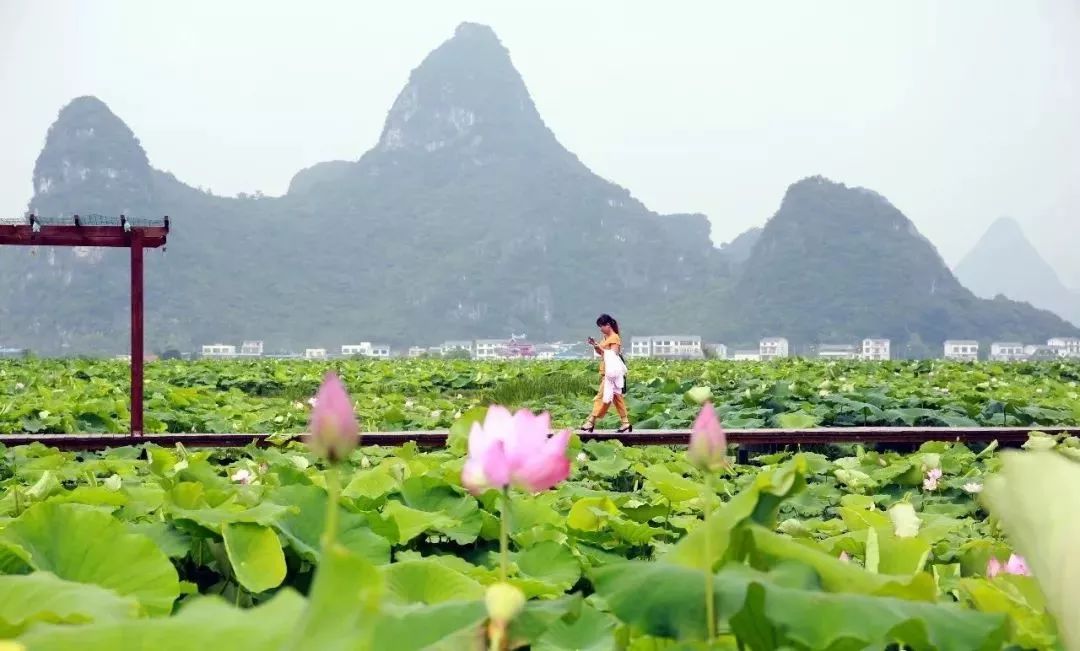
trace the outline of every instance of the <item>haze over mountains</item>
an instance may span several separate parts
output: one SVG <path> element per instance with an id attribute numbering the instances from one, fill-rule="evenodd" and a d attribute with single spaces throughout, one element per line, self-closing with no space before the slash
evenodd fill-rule
<path id="1" fill-rule="evenodd" d="M 956 276 L 979 297 L 990 298 L 1000 295 L 1016 300 L 1028 302 L 1037 307 L 1050 310 L 1075 324 L 1080 324 L 1080 292 L 1066 287 L 1055 270 L 1048 264 L 1030 242 L 1020 225 L 1014 219 L 1002 218 L 994 222 L 973 248 L 955 268 Z"/>
<path id="2" fill-rule="evenodd" d="M 1003 299 L 979 300 L 960 285 L 932 246 L 898 210 L 876 193 L 814 177 L 792 184 L 773 219 L 719 250 L 711 244 L 704 215 L 656 215 L 623 188 L 592 173 L 545 125 L 506 50 L 488 26 L 464 24 L 416 68 L 391 108 L 377 145 L 357 160 L 320 163 L 297 173 L 284 197 L 218 197 L 190 187 L 167 172 L 154 169 L 134 133 L 96 97 L 77 98 L 61 110 L 35 166 L 32 211 L 41 215 L 86 214 L 170 215 L 174 222 L 167 255 L 149 254 L 147 270 L 147 338 L 151 349 L 263 338 L 271 350 L 379 339 L 397 345 L 525 332 L 533 339 L 583 338 L 600 311 L 615 313 L 631 333 L 690 332 L 728 343 L 751 342 L 763 335 L 786 335 L 798 344 L 889 335 L 900 349 L 936 351 L 943 338 L 1005 338 L 1032 341 L 1080 332 L 1048 312 Z M 58 250 L 37 253 L 0 247 L 0 318 L 2 343 L 47 351 L 120 352 L 127 343 L 127 260 L 124 251 Z"/>

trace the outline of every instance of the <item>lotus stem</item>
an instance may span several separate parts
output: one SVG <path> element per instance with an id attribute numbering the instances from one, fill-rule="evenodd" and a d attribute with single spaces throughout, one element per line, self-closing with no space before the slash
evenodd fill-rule
<path id="1" fill-rule="evenodd" d="M 509 561 L 509 522 L 510 500 L 509 487 L 503 489 L 501 496 L 500 527 L 500 580 L 503 582 L 507 581 Z"/>
<path id="2" fill-rule="evenodd" d="M 335 543 L 338 531 L 339 511 L 339 503 L 341 488 L 336 464 L 331 463 L 324 474 L 328 496 L 322 544 L 324 549 Z"/>
<path id="3" fill-rule="evenodd" d="M 705 604 L 707 623 L 708 640 L 710 644 L 717 638 L 717 629 L 715 611 L 715 599 L 713 582 L 712 537 L 710 527 L 712 499 L 714 495 L 713 478 L 711 471 L 706 471 L 704 486 L 704 534 L 703 538 L 705 562 L 704 572 L 705 580 Z"/>

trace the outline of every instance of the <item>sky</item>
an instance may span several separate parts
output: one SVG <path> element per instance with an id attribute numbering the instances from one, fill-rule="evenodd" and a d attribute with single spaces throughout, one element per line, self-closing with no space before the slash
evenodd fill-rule
<path id="1" fill-rule="evenodd" d="M 549 0 L 544 2 L 439 0 L 380 2 L 189 0 L 183 2 L 0 0 L 0 214 L 21 215 L 30 197 L 33 166 L 49 126 L 63 104 L 80 95 L 97 95 L 135 131 L 154 166 L 221 195 L 258 191 L 281 195 L 295 172 L 322 160 L 357 159 L 378 140 L 386 113 L 414 67 L 464 20 L 489 24 L 508 48 L 545 121 L 564 145 L 601 176 L 620 184 L 657 212 L 700 212 L 709 216 L 717 245 L 766 220 L 776 211 L 787 185 L 812 174 L 878 191 L 904 212 L 954 266 L 998 216 L 1014 217 L 1067 284 L 1080 288 L 1080 37 L 1080 4 L 1074 0 L 753 1 Z"/>

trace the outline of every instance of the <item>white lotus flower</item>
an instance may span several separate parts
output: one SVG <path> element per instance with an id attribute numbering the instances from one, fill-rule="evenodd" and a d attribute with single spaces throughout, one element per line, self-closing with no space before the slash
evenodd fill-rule
<path id="1" fill-rule="evenodd" d="M 982 483 L 974 482 L 971 482 L 964 484 L 963 489 L 966 493 L 973 494 L 980 493 L 983 489 Z"/>
<path id="2" fill-rule="evenodd" d="M 579 452 L 577 456 L 576 457 L 577 461 L 581 463 L 584 463 L 588 461 L 588 456 L 583 452 Z"/>
<path id="3" fill-rule="evenodd" d="M 233 473 L 230 478 L 234 483 L 245 484 L 243 485 L 249 484 L 254 480 L 255 476 L 250 470 L 242 468 Z"/>

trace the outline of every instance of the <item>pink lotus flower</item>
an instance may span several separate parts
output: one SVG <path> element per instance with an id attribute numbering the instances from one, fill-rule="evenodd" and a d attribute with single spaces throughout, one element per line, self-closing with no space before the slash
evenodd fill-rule
<path id="1" fill-rule="evenodd" d="M 524 409 L 512 414 L 506 408 L 496 405 L 489 408 L 483 424 L 474 423 L 469 434 L 467 459 L 462 472 L 462 484 L 476 495 L 490 488 L 502 489 L 511 486 L 530 492 L 537 492 L 554 486 L 570 475 L 570 462 L 566 453 L 570 434 L 566 429 L 550 437 L 550 414 L 535 415 Z"/>
<path id="2" fill-rule="evenodd" d="M 1004 567 L 1004 571 L 1009 574 L 1024 576 L 1031 576 L 1031 572 L 1027 566 L 1024 558 L 1015 554 L 1011 554 Z"/>
<path id="3" fill-rule="evenodd" d="M 727 447 L 726 436 L 711 403 L 706 402 L 694 422 L 687 452 L 688 459 L 697 468 L 704 471 L 715 471 L 727 466 Z"/>
<path id="4" fill-rule="evenodd" d="M 850 563 L 850 557 L 846 551 L 842 551 L 839 557 L 839 561 L 846 563 Z"/>
<path id="5" fill-rule="evenodd" d="M 357 446 L 359 439 L 359 427 L 351 400 L 344 386 L 335 374 L 328 373 L 316 396 L 310 419 L 310 431 L 307 442 L 312 451 L 333 462 L 343 459 Z"/>
<path id="6" fill-rule="evenodd" d="M 996 558 L 991 557 L 988 562 L 986 574 L 989 579 L 1002 574 L 1007 574 L 1021 576 L 1031 576 L 1031 573 L 1023 557 L 1015 554 L 1011 554 L 1008 560 L 1003 564 Z"/>
<path id="7" fill-rule="evenodd" d="M 936 467 L 927 471 L 924 479 L 923 486 L 924 490 L 933 491 L 938 488 L 938 482 L 942 476 L 942 471 Z"/>

